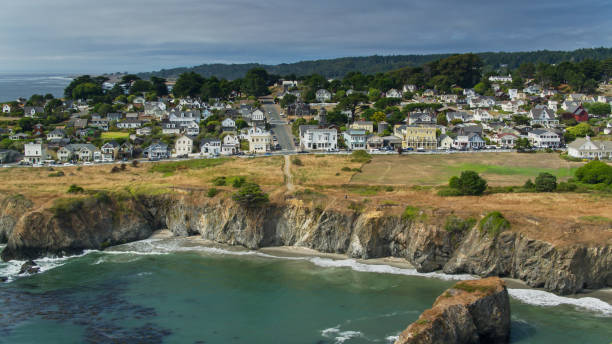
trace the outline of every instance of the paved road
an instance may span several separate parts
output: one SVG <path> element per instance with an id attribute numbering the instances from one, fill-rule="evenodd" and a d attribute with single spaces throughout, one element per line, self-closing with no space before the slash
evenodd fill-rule
<path id="1" fill-rule="evenodd" d="M 291 152 L 296 150 L 293 140 L 294 137 L 291 131 L 291 126 L 287 122 L 287 120 L 280 117 L 280 107 L 274 103 L 272 98 L 265 97 L 260 99 L 263 109 L 274 133 L 277 138 L 282 150 L 287 152 Z"/>

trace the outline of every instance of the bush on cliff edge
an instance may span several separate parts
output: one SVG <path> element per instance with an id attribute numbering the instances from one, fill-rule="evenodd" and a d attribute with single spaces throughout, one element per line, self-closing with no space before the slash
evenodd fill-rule
<path id="1" fill-rule="evenodd" d="M 266 193 L 261 190 L 260 186 L 254 183 L 244 183 L 237 192 L 232 195 L 232 199 L 238 203 L 244 206 L 249 208 L 258 207 L 263 205 L 269 202 L 269 197 Z"/>

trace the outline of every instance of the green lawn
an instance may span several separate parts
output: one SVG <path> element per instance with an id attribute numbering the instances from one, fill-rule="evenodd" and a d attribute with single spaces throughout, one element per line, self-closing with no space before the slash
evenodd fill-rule
<path id="1" fill-rule="evenodd" d="M 488 174 L 505 175 L 510 176 L 514 175 L 521 176 L 535 176 L 541 173 L 546 172 L 554 175 L 560 178 L 572 177 L 577 167 L 557 168 L 524 167 L 506 166 L 481 164 L 477 163 L 463 163 L 463 164 L 447 166 L 445 167 L 448 173 L 452 175 L 459 175 L 462 171 L 471 170 L 479 173 Z"/>
<path id="2" fill-rule="evenodd" d="M 129 133 L 127 132 L 102 132 L 101 137 L 101 138 L 106 140 L 119 139 L 125 139 L 129 138 Z"/>

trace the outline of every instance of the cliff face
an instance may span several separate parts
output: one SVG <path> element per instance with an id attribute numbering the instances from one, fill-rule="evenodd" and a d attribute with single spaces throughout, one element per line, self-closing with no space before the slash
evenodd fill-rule
<path id="1" fill-rule="evenodd" d="M 0 243 L 6 243 L 11 235 L 14 227 L 23 214 L 27 212 L 33 205 L 31 201 L 19 195 L 7 197 L 0 201 Z"/>
<path id="2" fill-rule="evenodd" d="M 14 224 L 10 230 L 7 246 L 2 253 L 2 260 L 23 259 L 34 259 L 45 255 L 61 256 L 79 253 L 86 249 L 102 249 L 109 246 L 148 238 L 159 224 L 151 211 L 144 203 L 133 200 L 124 200 L 120 202 L 115 200 L 91 198 L 77 198 L 53 208 L 36 211 L 26 212 Z"/>
<path id="3" fill-rule="evenodd" d="M 460 282 L 445 292 L 437 298 L 432 308 L 422 313 L 418 320 L 401 333 L 395 344 L 432 344 L 436 343 L 445 344 L 508 343 L 510 331 L 510 311 L 509 296 L 503 281 L 495 276 L 481 280 Z"/>
<path id="4" fill-rule="evenodd" d="M 529 285 L 565 294 L 578 292 L 584 288 L 603 288 L 612 285 L 612 247 L 604 244 L 589 247 L 582 245 L 556 247 L 546 242 L 531 239 L 515 232 L 507 231 L 493 237 L 476 229 L 451 233 L 434 220 L 411 220 L 376 212 L 359 214 L 307 208 L 297 202 L 284 205 L 271 205 L 256 209 L 244 208 L 229 200 L 217 199 L 211 200 L 201 194 L 185 195 L 138 197 L 120 201 L 86 201 L 75 211 L 58 213 L 51 210 L 24 212 L 6 232 L 10 233 L 7 246 L 1 255 L 4 260 L 34 258 L 44 255 L 70 254 L 85 249 L 99 249 L 107 246 L 146 238 L 156 229 L 167 228 L 178 236 L 199 235 L 212 241 L 254 249 L 267 246 L 301 246 L 329 253 L 342 253 L 354 258 L 370 258 L 390 256 L 406 258 L 420 272 L 439 270 L 449 273 L 469 273 L 481 276 L 506 276 L 522 279 Z"/>

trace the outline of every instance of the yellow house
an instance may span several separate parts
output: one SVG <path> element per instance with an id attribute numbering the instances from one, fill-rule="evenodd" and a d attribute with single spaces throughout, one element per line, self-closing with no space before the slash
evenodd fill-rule
<path id="1" fill-rule="evenodd" d="M 417 150 L 435 150 L 437 147 L 436 130 L 436 126 L 417 125 L 413 126 L 401 125 L 394 125 L 394 135 L 402 139 L 402 149 L 411 148 Z"/>
<path id="2" fill-rule="evenodd" d="M 373 132 L 374 124 L 372 121 L 356 121 L 350 125 L 350 128 L 360 130 L 358 129 L 365 130 L 370 133 L 372 133 Z"/>

